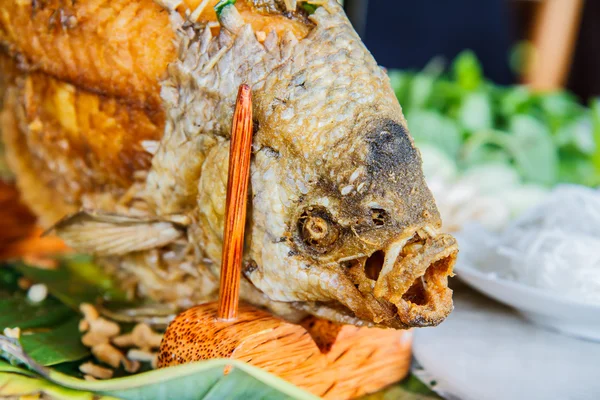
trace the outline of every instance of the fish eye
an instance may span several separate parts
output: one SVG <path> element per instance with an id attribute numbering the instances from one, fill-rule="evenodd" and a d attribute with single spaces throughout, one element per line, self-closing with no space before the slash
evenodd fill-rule
<path id="1" fill-rule="evenodd" d="M 299 236 L 305 245 L 318 252 L 323 253 L 330 249 L 333 244 L 337 241 L 340 231 L 338 224 L 333 219 L 331 215 L 326 208 L 319 206 L 310 206 L 304 210 L 298 220 L 298 232 Z"/>
<path id="2" fill-rule="evenodd" d="M 372 221 L 375 226 L 382 226 L 386 223 L 388 219 L 388 215 L 386 211 L 380 208 L 371 208 L 371 217 Z"/>

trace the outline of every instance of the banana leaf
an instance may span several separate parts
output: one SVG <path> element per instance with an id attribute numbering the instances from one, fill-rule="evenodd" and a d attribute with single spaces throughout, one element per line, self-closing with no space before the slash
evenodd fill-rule
<path id="1" fill-rule="evenodd" d="M 80 398 L 67 396 L 75 396 L 76 391 L 83 392 L 82 397 L 88 393 L 105 396 L 111 396 L 122 399 L 217 399 L 232 398 L 255 399 L 318 399 L 314 396 L 277 377 L 250 365 L 235 360 L 219 359 L 193 363 L 151 371 L 127 377 L 101 381 L 87 381 L 69 376 L 58 371 L 42 366 L 27 355 L 15 340 L 0 335 L 0 356 L 11 360 L 12 364 L 0 363 L 0 396 L 6 395 L 29 394 L 36 385 L 40 391 L 59 388 L 70 389 L 63 398 Z M 28 374 L 26 369 L 17 369 L 13 364 L 19 364 L 36 373 L 39 378 L 26 377 L 18 378 L 19 374 Z M 5 393 L 2 382 L 11 384 L 7 387 L 13 392 Z M 22 392 L 18 393 L 19 384 Z M 226 373 L 228 366 L 232 368 Z"/>

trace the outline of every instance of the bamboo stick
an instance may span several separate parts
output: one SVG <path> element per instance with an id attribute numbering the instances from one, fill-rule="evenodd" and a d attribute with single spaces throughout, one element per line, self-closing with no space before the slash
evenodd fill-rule
<path id="1" fill-rule="evenodd" d="M 218 318 L 224 320 L 237 319 L 238 310 L 240 277 L 246 216 L 248 184 L 250 169 L 250 160 L 253 129 L 251 91 L 249 86 L 244 84 L 240 86 L 237 99 L 232 126 L 226 204 L 226 209 L 220 283 Z"/>

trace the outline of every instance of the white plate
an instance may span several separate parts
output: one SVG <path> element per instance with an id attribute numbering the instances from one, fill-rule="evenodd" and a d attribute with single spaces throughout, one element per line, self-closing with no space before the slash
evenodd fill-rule
<path id="1" fill-rule="evenodd" d="M 423 377 L 425 382 L 436 382 L 435 388 L 445 399 L 482 400 L 600 400 L 600 343 L 571 337 L 541 328 L 524 320 L 516 311 L 476 292 L 460 282 L 453 282 L 455 309 L 443 323 L 434 328 L 414 329 L 413 354 L 424 371 L 416 369 L 417 376 Z"/>
<path id="2" fill-rule="evenodd" d="M 515 282 L 484 273 L 470 266 L 460 259 L 455 269 L 458 277 L 480 292 L 496 300 L 514 308 L 530 321 L 540 326 L 573 336 L 592 340 L 600 341 L 600 305 L 596 305 L 579 301 Z"/>

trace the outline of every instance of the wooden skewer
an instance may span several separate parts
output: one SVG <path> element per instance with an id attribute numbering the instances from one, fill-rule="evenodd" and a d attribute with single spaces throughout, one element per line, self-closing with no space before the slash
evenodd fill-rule
<path id="1" fill-rule="evenodd" d="M 224 320 L 236 319 L 238 312 L 240 277 L 243 250 L 247 203 L 247 197 L 250 168 L 250 162 L 253 128 L 251 90 L 249 86 L 244 84 L 239 88 L 233 120 L 230 144 L 230 150 L 225 221 L 219 299 L 218 318 Z"/>

